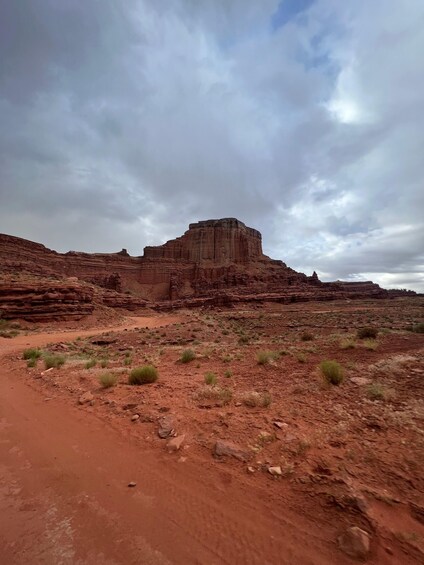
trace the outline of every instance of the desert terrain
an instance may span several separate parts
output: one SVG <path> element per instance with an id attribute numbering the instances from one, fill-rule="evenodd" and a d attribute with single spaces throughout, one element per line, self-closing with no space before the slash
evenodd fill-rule
<path id="1" fill-rule="evenodd" d="M 375 564 L 419 564 L 424 560 L 424 444 L 423 425 L 424 376 L 423 297 L 402 297 L 393 299 L 246 305 L 235 308 L 181 309 L 166 314 L 145 310 L 142 315 L 88 316 L 79 321 L 42 323 L 2 321 L 0 344 L 2 375 L 0 383 L 1 467 L 0 500 L 0 562 L 10 564 L 217 564 L 261 565 L 348 564 L 360 560 Z M 157 368 L 157 381 L 137 386 L 129 384 L 131 370 L 148 364 Z M 337 361 L 336 379 L 324 377 L 322 361 Z"/>

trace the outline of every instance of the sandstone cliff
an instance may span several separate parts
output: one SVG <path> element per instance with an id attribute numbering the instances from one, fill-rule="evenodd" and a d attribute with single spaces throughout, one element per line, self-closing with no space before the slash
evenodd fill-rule
<path id="1" fill-rule="evenodd" d="M 116 308 L 134 309 L 145 306 L 148 300 L 151 306 L 160 308 L 208 305 L 230 305 L 239 302 L 295 302 L 305 300 L 331 300 L 339 298 L 388 298 L 390 293 L 371 282 L 348 283 L 344 282 L 322 283 L 314 272 L 310 277 L 295 271 L 281 261 L 273 260 L 263 254 L 261 234 L 234 218 L 209 220 L 191 224 L 182 236 L 157 247 L 146 247 L 142 257 L 130 257 L 125 249 L 117 253 L 97 254 L 70 252 L 63 254 L 51 250 L 40 244 L 0 233 L 0 309 L 5 317 L 18 317 L 38 319 L 52 317 L 60 318 L 84 315 L 92 310 L 97 302 Z M 10 276 L 17 273 L 31 275 L 24 284 L 11 286 Z M 74 282 L 69 282 L 69 277 L 75 277 Z"/>

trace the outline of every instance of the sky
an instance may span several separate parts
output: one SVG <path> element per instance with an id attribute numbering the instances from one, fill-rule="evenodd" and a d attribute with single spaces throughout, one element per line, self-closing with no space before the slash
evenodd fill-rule
<path id="1" fill-rule="evenodd" d="M 264 253 L 310 275 L 315 269 L 322 280 L 372 280 L 387 288 L 408 288 L 424 292 L 424 1 L 420 0 L 157 0 L 3 0 L 0 9 L 0 231 L 42 243 L 58 251 L 114 252 L 126 247 L 132 255 L 141 255 L 145 245 L 157 245 L 181 235 L 193 221 L 233 216 L 262 232 Z"/>

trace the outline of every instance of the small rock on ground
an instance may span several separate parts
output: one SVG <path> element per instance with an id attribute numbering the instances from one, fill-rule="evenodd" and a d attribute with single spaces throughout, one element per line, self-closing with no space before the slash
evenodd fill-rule
<path id="1" fill-rule="evenodd" d="M 221 440 L 218 440 L 214 447 L 214 455 L 219 457 L 222 456 L 231 456 L 241 461 L 248 461 L 251 455 L 248 451 L 244 450 L 233 443 Z"/>
<path id="2" fill-rule="evenodd" d="M 132 481 L 128 483 L 128 487 L 132 488 L 136 486 L 137 483 L 133 481 Z"/>
<path id="3" fill-rule="evenodd" d="M 171 439 L 167 444 L 167 448 L 168 452 L 172 453 L 178 451 L 181 447 L 183 444 L 185 440 L 185 435 L 183 434 L 184 435 L 177 436 Z"/>
<path id="4" fill-rule="evenodd" d="M 361 559 L 365 559 L 368 555 L 370 551 L 370 535 L 365 531 L 355 526 L 348 528 L 338 539 L 338 543 L 339 547 L 343 552 L 352 557 Z"/>
<path id="5" fill-rule="evenodd" d="M 94 397 L 92 393 L 90 392 L 86 392 L 80 396 L 78 402 L 81 406 L 82 405 L 93 402 L 94 401 Z"/>
<path id="6" fill-rule="evenodd" d="M 272 466 L 268 468 L 268 471 L 271 475 L 276 476 L 282 476 L 282 470 L 280 466 Z"/>

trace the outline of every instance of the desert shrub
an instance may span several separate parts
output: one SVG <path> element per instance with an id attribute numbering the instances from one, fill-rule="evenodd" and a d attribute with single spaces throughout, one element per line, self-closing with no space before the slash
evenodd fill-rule
<path id="1" fill-rule="evenodd" d="M 224 374 L 224 375 L 226 378 L 230 378 L 232 375 L 232 371 L 230 370 L 226 370 Z"/>
<path id="2" fill-rule="evenodd" d="M 42 353 L 41 349 L 35 348 L 32 348 L 24 350 L 23 355 L 23 359 L 25 360 L 38 359 L 41 357 Z"/>
<path id="3" fill-rule="evenodd" d="M 96 361 L 95 359 L 91 359 L 86 362 L 85 367 L 86 369 L 90 369 L 94 367 L 96 365 Z"/>
<path id="4" fill-rule="evenodd" d="M 367 396 L 372 400 L 388 400 L 393 399 L 394 393 L 392 389 L 387 388 L 384 384 L 377 382 L 373 382 L 368 386 L 367 391 Z"/>
<path id="5" fill-rule="evenodd" d="M 261 351 L 259 352 L 258 352 L 256 357 L 257 359 L 257 363 L 261 365 L 265 365 L 269 363 L 271 361 L 277 359 L 279 355 L 278 352 L 270 351 Z"/>
<path id="6" fill-rule="evenodd" d="M 424 322 L 419 322 L 421 323 L 414 324 L 412 327 L 412 331 L 415 333 L 424 333 Z"/>
<path id="7" fill-rule="evenodd" d="M 4 330 L 0 331 L 0 337 L 7 338 L 9 339 L 17 336 L 18 334 L 19 336 L 19 331 L 15 330 Z"/>
<path id="8" fill-rule="evenodd" d="M 325 379 L 329 384 L 338 385 L 343 381 L 343 370 L 341 366 L 337 361 L 331 360 L 325 360 L 320 363 L 320 368 L 323 375 Z"/>
<path id="9" fill-rule="evenodd" d="M 354 349 L 356 346 L 355 341 L 352 339 L 345 339 L 340 342 L 340 348 L 345 350 L 348 349 Z"/>
<path id="10" fill-rule="evenodd" d="M 60 355 L 52 354 L 48 354 L 44 356 L 44 361 L 45 369 L 55 368 L 59 368 L 64 364 L 66 360 L 64 356 Z"/>
<path id="11" fill-rule="evenodd" d="M 313 334 L 309 332 L 305 331 L 301 336 L 301 340 L 304 341 L 312 341 L 314 338 Z"/>
<path id="12" fill-rule="evenodd" d="M 375 328 L 369 327 L 366 327 L 358 329 L 357 333 L 357 337 L 360 339 L 373 339 L 377 338 L 378 332 L 379 331 Z"/>
<path id="13" fill-rule="evenodd" d="M 203 386 L 195 393 L 194 398 L 198 402 L 199 406 L 222 406 L 227 405 L 231 401 L 232 397 L 232 391 L 229 389 L 216 386 Z"/>
<path id="14" fill-rule="evenodd" d="M 215 385 L 217 381 L 217 379 L 216 375 L 212 372 L 207 372 L 205 375 L 204 380 L 206 385 Z"/>
<path id="15" fill-rule="evenodd" d="M 132 363 L 132 357 L 130 356 L 126 356 L 124 359 L 124 365 L 127 366 L 131 365 Z"/>
<path id="16" fill-rule="evenodd" d="M 368 339 L 366 340 L 365 340 L 363 345 L 367 350 L 371 350 L 373 351 L 377 349 L 378 347 L 378 343 L 376 340 L 372 339 Z"/>
<path id="17" fill-rule="evenodd" d="M 238 341 L 239 345 L 247 345 L 249 342 L 249 337 L 245 335 L 241 335 Z"/>
<path id="18" fill-rule="evenodd" d="M 307 356 L 302 352 L 297 352 L 296 355 L 296 359 L 297 359 L 299 363 L 306 363 L 307 359 Z"/>
<path id="19" fill-rule="evenodd" d="M 252 391 L 248 391 L 241 395 L 240 401 L 246 406 L 251 407 L 267 407 L 271 404 L 272 400 L 271 394 L 267 391 L 263 392 Z"/>
<path id="20" fill-rule="evenodd" d="M 180 356 L 180 361 L 183 363 L 188 363 L 192 361 L 196 358 L 196 354 L 195 353 L 192 349 L 188 349 L 183 351 L 181 357 Z"/>
<path id="21" fill-rule="evenodd" d="M 102 368 L 106 368 L 107 367 L 109 362 L 108 359 L 105 358 L 100 361 L 100 365 Z"/>
<path id="22" fill-rule="evenodd" d="M 152 365 L 145 365 L 141 367 L 134 368 L 129 375 L 128 381 L 130 385 L 138 385 L 147 384 L 155 382 L 158 378 L 158 373 L 156 368 Z"/>
<path id="23" fill-rule="evenodd" d="M 109 388 L 115 386 L 117 382 L 117 375 L 114 374 L 109 372 L 105 372 L 107 373 L 102 373 L 99 377 L 99 381 L 100 385 L 104 388 Z"/>
<path id="24" fill-rule="evenodd" d="M 27 366 L 28 368 L 32 368 L 36 367 L 38 359 L 34 357 L 33 358 L 29 358 L 27 361 Z"/>

